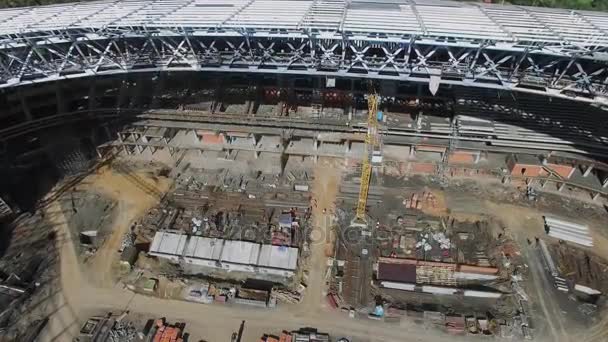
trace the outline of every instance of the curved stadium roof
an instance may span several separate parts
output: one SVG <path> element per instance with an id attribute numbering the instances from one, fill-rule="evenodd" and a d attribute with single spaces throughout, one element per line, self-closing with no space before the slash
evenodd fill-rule
<path id="1" fill-rule="evenodd" d="M 235 32 L 253 34 L 300 34 L 324 36 L 345 36 L 365 39 L 390 38 L 407 39 L 412 37 L 461 41 L 466 40 L 502 42 L 517 45 L 551 45 L 587 47 L 608 47 L 608 13 L 527 7 L 491 5 L 434 0 L 180 0 L 119 0 L 72 3 L 58 5 L 0 10 L 0 41 L 25 36 L 33 37 L 55 35 L 59 32 L 80 32 L 116 31 L 122 34 L 137 31 L 157 32 L 162 31 L 186 32 L 202 35 Z"/>

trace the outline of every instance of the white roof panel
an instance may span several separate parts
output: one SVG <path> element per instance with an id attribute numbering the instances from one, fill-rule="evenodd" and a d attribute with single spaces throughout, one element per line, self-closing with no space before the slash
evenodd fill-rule
<path id="1" fill-rule="evenodd" d="M 255 265 L 257 262 L 260 248 L 260 244 L 250 242 L 235 240 L 225 240 L 223 249 L 221 255 L 220 261 L 223 262 L 248 265 Z"/>
<path id="2" fill-rule="evenodd" d="M 192 258 L 212 260 L 219 260 L 221 255 L 224 240 L 219 239 L 202 237 L 196 236 L 192 236 L 189 241 L 187 246 L 184 252 L 183 256 Z"/>
<path id="3" fill-rule="evenodd" d="M 426 6 L 417 6 L 416 8 L 423 23 L 428 35 L 434 36 L 461 37 L 467 37 L 484 39 L 511 40 L 510 35 L 494 22 L 478 7 L 464 7 L 460 8 L 452 7 Z"/>
<path id="4" fill-rule="evenodd" d="M 172 255 L 181 255 L 185 248 L 187 239 L 187 235 L 180 234 L 167 232 L 157 232 L 153 240 L 150 248 L 150 252 L 154 253 Z"/>
<path id="5" fill-rule="evenodd" d="M 185 26 L 192 27 L 217 27 L 229 19 L 250 2 L 246 0 L 195 0 L 188 3 L 184 6 L 178 8 L 153 21 L 151 25 L 162 27 L 181 27 Z"/>
<path id="6" fill-rule="evenodd" d="M 350 32 L 377 33 L 384 33 L 393 35 L 416 34 L 421 34 L 422 32 L 420 24 L 410 5 L 397 5 L 391 4 L 388 6 L 383 6 L 373 3 L 367 3 L 366 4 L 352 5 L 347 11 L 343 27 L 343 31 Z"/>
<path id="7" fill-rule="evenodd" d="M 282 246 L 266 245 L 262 245 L 259 258 L 258 266 L 262 267 L 266 267 L 282 269 L 289 270 L 295 270 L 297 267 L 298 252 L 298 248 Z"/>
<path id="8" fill-rule="evenodd" d="M 313 0 L 255 0 L 246 6 L 225 24 L 226 27 L 270 28 L 297 29 L 299 25 L 304 19 L 306 14 L 313 4 Z"/>
<path id="9" fill-rule="evenodd" d="M 486 40 L 518 43 L 534 42 L 556 44 L 561 43 L 580 46 L 608 46 L 608 13 L 515 6 L 508 5 L 504 6 L 436 0 L 193 0 L 107 0 L 87 2 L 0 10 L 0 35 L 27 33 L 53 34 L 57 31 L 68 29 L 83 29 L 100 30 L 118 28 L 125 31 L 143 28 L 147 30 L 174 28 L 186 29 L 215 28 L 228 30 L 273 31 L 329 31 L 378 36 L 417 36 L 421 38 L 442 38 Z"/>
<path id="10" fill-rule="evenodd" d="M 87 18 L 100 12 L 111 6 L 115 2 L 108 1 L 103 2 L 79 3 L 74 6 L 73 10 L 61 13 L 61 15 L 54 15 L 38 22 L 29 27 L 28 29 L 33 31 L 40 30 L 51 30 L 58 27 L 63 28 L 73 26 L 77 26 L 79 22 L 87 19 Z"/>

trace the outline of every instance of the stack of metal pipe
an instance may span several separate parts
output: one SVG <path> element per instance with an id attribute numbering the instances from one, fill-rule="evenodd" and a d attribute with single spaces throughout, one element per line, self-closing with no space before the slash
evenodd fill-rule
<path id="1" fill-rule="evenodd" d="M 593 247 L 593 240 L 589 233 L 589 229 L 587 225 L 584 225 L 566 221 L 555 218 L 545 216 L 544 218 L 546 230 L 549 236 L 588 247 Z"/>

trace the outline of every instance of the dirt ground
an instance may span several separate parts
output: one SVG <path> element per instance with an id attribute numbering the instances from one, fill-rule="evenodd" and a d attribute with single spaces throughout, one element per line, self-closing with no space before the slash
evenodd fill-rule
<path id="1" fill-rule="evenodd" d="M 112 224 L 112 233 L 97 252 L 87 266 L 87 273 L 94 284 L 101 287 L 110 287 L 114 285 L 116 280 L 116 272 L 111 272 L 119 257 L 118 251 L 124 236 L 134 222 L 160 200 L 159 195 L 164 193 L 168 190 L 171 183 L 168 178 L 155 176 L 154 170 L 133 171 L 129 176 L 122 172 L 117 172 L 108 166 L 101 168 L 95 173 L 85 179 L 82 185 L 78 187 L 78 191 L 88 191 L 99 192 L 109 197 L 117 203 L 116 215 Z"/>
<path id="2" fill-rule="evenodd" d="M 127 309 L 144 317 L 154 317 L 165 316 L 171 321 L 185 322 L 193 340 L 219 341 L 227 340 L 232 332 L 237 330 L 241 320 L 246 319 L 246 327 L 244 341 L 255 341 L 265 332 L 278 332 L 283 329 L 295 329 L 304 326 L 314 326 L 335 336 L 342 335 L 357 337 L 357 341 L 403 341 L 401 328 L 410 330 L 408 341 L 441 341 L 449 338 L 438 331 L 428 331 L 420 326 L 412 332 L 410 323 L 402 322 L 399 329 L 385 329 L 377 327 L 378 322 L 366 320 L 354 320 L 338 313 L 320 310 L 323 290 L 323 278 L 326 260 L 324 243 L 319 244 L 313 251 L 313 266 L 309 279 L 310 285 L 307 302 L 297 306 L 297 310 L 289 306 L 281 306 L 274 310 L 262 310 L 244 307 L 233 308 L 229 306 L 206 305 L 139 295 L 121 288 L 100 286 L 82 273 L 90 273 L 80 265 L 71 239 L 70 230 L 66 222 L 64 214 L 58 204 L 51 204 L 47 209 L 47 216 L 52 215 L 53 228 L 63 237 L 57 240 L 57 245 L 60 251 L 61 281 L 58 297 L 61 301 L 56 306 L 56 310 L 51 314 L 49 323 L 42 333 L 41 341 L 71 341 L 84 319 L 90 315 L 96 315 L 110 310 L 114 312 Z M 325 230 L 330 226 L 322 224 L 327 215 L 322 214 L 323 205 L 327 205 L 327 211 L 331 212 L 332 204 L 340 177 L 340 167 L 320 164 L 317 181 L 315 186 L 318 202 L 315 217 L 320 228 Z M 142 194 L 137 191 L 125 190 L 126 184 L 117 175 L 107 174 L 108 170 L 103 170 L 103 177 L 93 176 L 92 180 L 109 181 L 121 189 L 109 187 L 107 191 L 127 204 L 131 204 L 129 214 L 144 206 L 133 206 L 133 200 L 142 199 Z M 99 260 L 95 265 L 99 271 L 106 271 L 111 262 Z M 108 248 L 108 254 L 116 253 L 114 248 Z M 131 223 L 127 218 L 117 222 Z M 93 182 L 80 186 L 90 186 L 98 182 Z"/>
<path id="3" fill-rule="evenodd" d="M 310 259 L 308 265 L 308 275 L 306 295 L 298 310 L 314 311 L 319 305 L 326 290 L 325 285 L 325 272 L 327 268 L 327 254 L 330 253 L 333 245 L 331 214 L 334 210 L 334 205 L 340 182 L 342 170 L 342 166 L 338 166 L 330 159 L 320 159 L 314 171 L 314 182 L 312 188 L 313 199 L 312 208 L 313 226 L 311 234 L 312 238 L 312 242 L 310 247 L 311 253 Z"/>
<path id="4" fill-rule="evenodd" d="M 323 309 L 324 277 L 326 266 L 326 243 L 312 244 L 308 284 L 304 302 L 294 306 L 280 306 L 274 310 L 266 310 L 216 305 L 204 305 L 139 295 L 113 286 L 112 265 L 118 257 L 117 251 L 123 236 L 135 219 L 157 200 L 157 195 L 169 187 L 169 181 L 154 176 L 154 172 L 136 172 L 134 177 L 104 168 L 78 185 L 79 190 L 88 189 L 101 192 L 118 202 L 117 207 L 121 213 L 114 223 L 115 232 L 89 266 L 82 267 L 75 252 L 71 234 L 60 206 L 52 203 L 47 209 L 47 216 L 60 237 L 56 242 L 60 255 L 61 281 L 55 295 L 50 299 L 55 309 L 51 314 L 50 321 L 40 341 L 71 341 L 83 319 L 92 314 L 127 309 L 151 318 L 165 315 L 169 320 L 186 322 L 193 340 L 204 339 L 211 341 L 227 340 L 232 332 L 237 330 L 241 320 L 246 319 L 246 333 L 243 341 L 256 341 L 262 333 L 309 326 L 314 326 L 335 336 L 340 335 L 355 337 L 357 341 L 469 341 L 470 338 L 447 335 L 438 329 L 419 325 L 405 319 L 395 325 L 363 319 L 351 319 L 344 314 Z M 471 190 L 471 196 L 482 199 L 482 208 L 477 208 L 475 216 L 482 212 L 496 214 L 512 233 L 520 239 L 542 233 L 542 223 L 537 220 L 547 209 L 513 205 L 511 201 L 500 201 L 495 198 L 486 198 Z M 321 159 L 316 169 L 313 190 L 317 205 L 313 212 L 316 227 L 320 230 L 319 235 L 327 234 L 330 227 L 327 219 L 332 210 L 343 168 L 338 164 L 326 163 Z M 535 335 L 535 341 L 571 341 L 602 342 L 607 340 L 608 320 L 580 335 L 572 336 L 567 322 L 554 317 L 560 310 L 559 306 L 548 303 L 539 303 L 538 308 L 546 317 L 555 318 L 554 325 L 543 334 Z M 529 294 L 550 300 L 554 293 L 546 293 L 547 284 L 541 277 L 532 280 L 536 285 Z M 536 264 L 531 266 L 533 273 L 541 273 L 542 266 Z M 573 209 L 566 213 L 572 215 Z M 328 212 L 323 215 L 324 207 Z"/>

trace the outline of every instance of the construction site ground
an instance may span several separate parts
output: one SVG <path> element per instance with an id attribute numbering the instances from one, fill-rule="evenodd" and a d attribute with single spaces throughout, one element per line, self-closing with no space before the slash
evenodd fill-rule
<path id="1" fill-rule="evenodd" d="M 186 323 L 192 340 L 220 341 L 228 339 L 232 332 L 237 330 L 242 319 L 246 321 L 244 341 L 254 341 L 265 333 L 311 326 L 336 336 L 343 335 L 354 337 L 359 341 L 470 341 L 467 337 L 452 336 L 433 328 L 404 319 L 392 324 L 364 319 L 350 319 L 347 314 L 334 311 L 324 302 L 326 259 L 331 253 L 331 223 L 328 216 L 332 213 L 342 174 L 347 170 L 340 161 L 320 160 L 315 167 L 315 178 L 312 191 L 317 204 L 313 205 L 314 235 L 322 242 L 311 245 L 310 264 L 306 268 L 308 288 L 303 302 L 296 305 L 280 305 L 275 309 L 265 310 L 246 307 L 233 308 L 228 306 L 199 304 L 136 294 L 117 284 L 115 268 L 122 237 L 132 224 L 171 187 L 171 179 L 159 175 L 158 166 L 139 167 L 131 171 L 105 166 L 73 185 L 77 193 L 98 193 L 109 199 L 113 204 L 110 233 L 91 259 L 85 261 L 77 252 L 73 227 L 70 227 L 71 217 L 78 214 L 70 205 L 70 195 L 49 193 L 47 205 L 26 223 L 31 228 L 26 237 L 13 234 L 12 241 L 19 241 L 21 248 L 45 248 L 49 259 L 44 281 L 24 308 L 16 324 L 23 324 L 47 316 L 51 317 L 39 341 L 72 341 L 85 318 L 108 311 L 127 310 L 150 318 L 161 317 Z M 413 177 L 408 179 L 384 180 L 383 186 L 421 189 L 430 188 L 445 208 L 434 209 L 464 218 L 474 218 L 486 215 L 498 218 L 520 246 L 532 276 L 525 288 L 532 304 L 535 339 L 541 341 L 605 341 L 608 334 L 608 316 L 591 328 L 568 318 L 569 301 L 557 296 L 547 277 L 534 246 L 529 246 L 525 240 L 543 235 L 542 215 L 551 213 L 590 224 L 596 243 L 591 252 L 608 259 L 608 231 L 602 231 L 606 213 L 603 208 L 552 195 L 544 195 L 535 203 L 525 201 L 519 190 L 501 184 L 467 180 L 453 181 L 445 192 L 424 177 Z M 18 224 L 15 232 L 26 231 Z M 395 197 L 396 202 L 404 199 Z"/>

